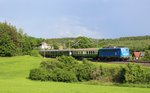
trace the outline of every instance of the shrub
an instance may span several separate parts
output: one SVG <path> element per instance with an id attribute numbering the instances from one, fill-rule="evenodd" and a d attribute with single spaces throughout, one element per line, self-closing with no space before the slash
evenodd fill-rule
<path id="1" fill-rule="evenodd" d="M 62 57 L 58 57 L 57 59 L 59 62 L 58 66 L 60 64 L 64 70 L 65 69 L 66 69 L 70 71 L 72 70 L 76 70 L 75 69 L 79 64 L 76 59 L 70 56 L 60 56 Z"/>
<path id="2" fill-rule="evenodd" d="M 108 71 L 109 75 L 108 73 L 109 81 L 114 82 L 118 82 L 118 77 L 119 79 L 118 75 L 119 75 L 120 68 L 116 67 L 114 68 L 110 68 L 108 69 L 109 73 Z"/>
<path id="3" fill-rule="evenodd" d="M 150 84 L 150 72 L 149 72 L 147 73 L 146 74 L 146 82 L 145 80 L 146 83 Z"/>
<path id="4" fill-rule="evenodd" d="M 93 64 L 87 61 L 85 62 L 82 63 L 84 64 L 80 64 L 77 68 L 76 71 L 76 75 L 79 81 L 87 81 L 91 79 L 92 79 L 91 74 L 94 69 L 95 68 L 96 68 Z"/>
<path id="5" fill-rule="evenodd" d="M 104 82 L 108 82 L 127 83 L 150 83 L 150 77 L 149 68 L 145 68 L 139 65 L 130 63 L 128 64 L 124 67 L 103 67 L 102 65 L 98 66 L 95 65 L 89 61 L 85 59 L 84 58 L 83 63 L 80 64 L 74 59 L 75 58 L 62 56 L 63 57 L 58 57 L 57 59 L 53 60 L 45 60 L 41 62 L 40 66 L 41 67 L 37 69 L 33 69 L 30 71 L 29 78 L 33 80 L 51 81 L 68 82 L 84 81 L 95 80 L 99 80 Z"/>
<path id="6" fill-rule="evenodd" d="M 41 62 L 40 67 L 39 69 L 34 69 L 30 71 L 29 78 L 33 80 L 40 80 L 44 81 L 47 80 L 52 81 L 67 82 L 74 82 L 78 81 L 75 73 L 75 67 L 77 66 L 74 66 L 78 64 L 76 60 L 71 57 L 63 56 L 55 60 L 45 60 Z M 73 62 L 71 61 L 72 59 L 73 61 Z"/>
<path id="7" fill-rule="evenodd" d="M 140 60 L 146 61 L 150 61 L 150 50 L 146 50 L 145 53 L 144 57 Z"/>
<path id="8" fill-rule="evenodd" d="M 29 74 L 29 78 L 33 80 L 37 80 L 46 81 L 47 79 L 48 72 L 46 70 L 42 69 L 39 69 L 35 68 L 37 69 L 32 69 Z"/>
<path id="9" fill-rule="evenodd" d="M 71 56 L 59 56 L 61 57 L 57 57 L 57 59 L 58 61 L 63 63 L 67 66 L 73 66 L 77 64 L 78 64 L 77 60 Z"/>
<path id="10" fill-rule="evenodd" d="M 103 68 L 100 64 L 99 69 L 98 67 L 93 69 L 91 73 L 91 79 L 94 80 L 102 80 L 103 79 L 104 71 L 103 73 Z"/>
<path id="11" fill-rule="evenodd" d="M 125 76 L 124 78 L 125 73 L 125 69 L 123 67 L 117 68 L 119 67 L 115 68 L 111 67 L 112 68 L 108 67 L 110 68 L 104 68 L 101 64 L 99 67 L 94 69 L 91 74 L 92 81 L 93 80 L 99 80 L 105 82 L 112 82 L 123 83 L 125 80 Z"/>
<path id="12" fill-rule="evenodd" d="M 58 68 L 63 69 L 65 66 L 65 64 L 61 62 L 60 62 L 57 60 L 51 60 L 47 61 L 49 60 L 45 60 L 41 62 L 40 67 L 49 71 L 50 71 L 54 70 Z"/>
<path id="13" fill-rule="evenodd" d="M 62 82 L 76 82 L 77 80 L 75 73 L 74 73 L 70 71 L 68 71 L 64 69 L 55 69 L 54 71 L 49 74 L 49 80 L 57 81 Z"/>
<path id="14" fill-rule="evenodd" d="M 42 57 L 41 56 L 37 50 L 32 50 L 30 54 L 30 56 L 38 57 Z"/>
<path id="15" fill-rule="evenodd" d="M 101 79 L 106 82 L 117 82 L 118 78 L 119 70 L 121 70 L 117 67 L 118 68 L 110 67 L 107 68 L 105 67 L 106 68 L 102 67 L 101 68 L 102 73 L 101 71 L 102 75 L 101 73 Z"/>
<path id="16" fill-rule="evenodd" d="M 144 76 L 143 70 L 142 70 L 140 65 L 130 63 L 126 65 L 128 66 L 124 69 L 126 70 L 125 73 L 125 81 L 128 83 L 141 83 L 145 81 L 145 77 Z"/>
<path id="17" fill-rule="evenodd" d="M 125 81 L 125 75 L 126 69 L 124 67 L 120 67 L 120 69 L 117 76 L 116 75 L 116 80 L 115 81 L 119 83 L 124 83 Z"/>

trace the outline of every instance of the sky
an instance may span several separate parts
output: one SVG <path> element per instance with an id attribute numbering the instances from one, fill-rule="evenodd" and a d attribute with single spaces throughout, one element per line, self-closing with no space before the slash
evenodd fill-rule
<path id="1" fill-rule="evenodd" d="M 94 38 L 115 38 L 133 36 L 137 36 L 150 35 L 150 0 L 0 0 L 0 22 L 4 22 L 6 21 L 10 23 L 18 28 L 22 28 L 24 32 L 31 36 L 35 37 L 46 38 L 52 38 L 73 37 L 84 36 Z"/>

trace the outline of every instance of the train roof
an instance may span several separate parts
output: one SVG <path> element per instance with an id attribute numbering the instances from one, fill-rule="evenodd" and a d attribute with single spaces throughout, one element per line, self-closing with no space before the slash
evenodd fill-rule
<path id="1" fill-rule="evenodd" d="M 42 51 L 94 51 L 100 49 L 98 48 L 86 48 L 82 49 L 68 49 L 56 50 L 39 50 Z"/>
<path id="2" fill-rule="evenodd" d="M 114 49 L 130 49 L 127 47 L 106 47 L 104 48 L 99 49 L 102 50 L 108 50 L 111 49 L 109 50 Z"/>

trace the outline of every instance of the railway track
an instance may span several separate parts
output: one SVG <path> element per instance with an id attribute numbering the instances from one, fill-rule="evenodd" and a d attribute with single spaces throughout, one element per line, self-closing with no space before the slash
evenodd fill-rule
<path id="1" fill-rule="evenodd" d="M 133 60 L 129 61 L 114 61 L 104 62 L 104 63 L 117 64 L 124 64 L 133 63 L 140 64 L 141 65 L 150 67 L 150 61 L 136 61 Z"/>

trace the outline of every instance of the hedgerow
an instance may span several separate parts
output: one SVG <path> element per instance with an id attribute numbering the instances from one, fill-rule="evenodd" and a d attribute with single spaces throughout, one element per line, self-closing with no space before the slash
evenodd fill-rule
<path id="1" fill-rule="evenodd" d="M 40 68 L 33 69 L 30 71 L 29 78 L 33 80 L 49 81 L 68 82 L 86 81 L 93 80 L 107 82 L 126 83 L 132 83 L 136 84 L 141 83 L 150 83 L 150 73 L 149 71 L 150 69 L 146 69 L 139 65 L 130 63 L 123 67 L 103 67 L 103 65 L 97 66 L 87 60 L 83 60 L 83 62 L 81 63 L 77 62 L 73 57 L 69 56 L 61 56 L 54 60 L 49 60 L 51 61 L 46 60 L 42 62 L 41 61 Z"/>

